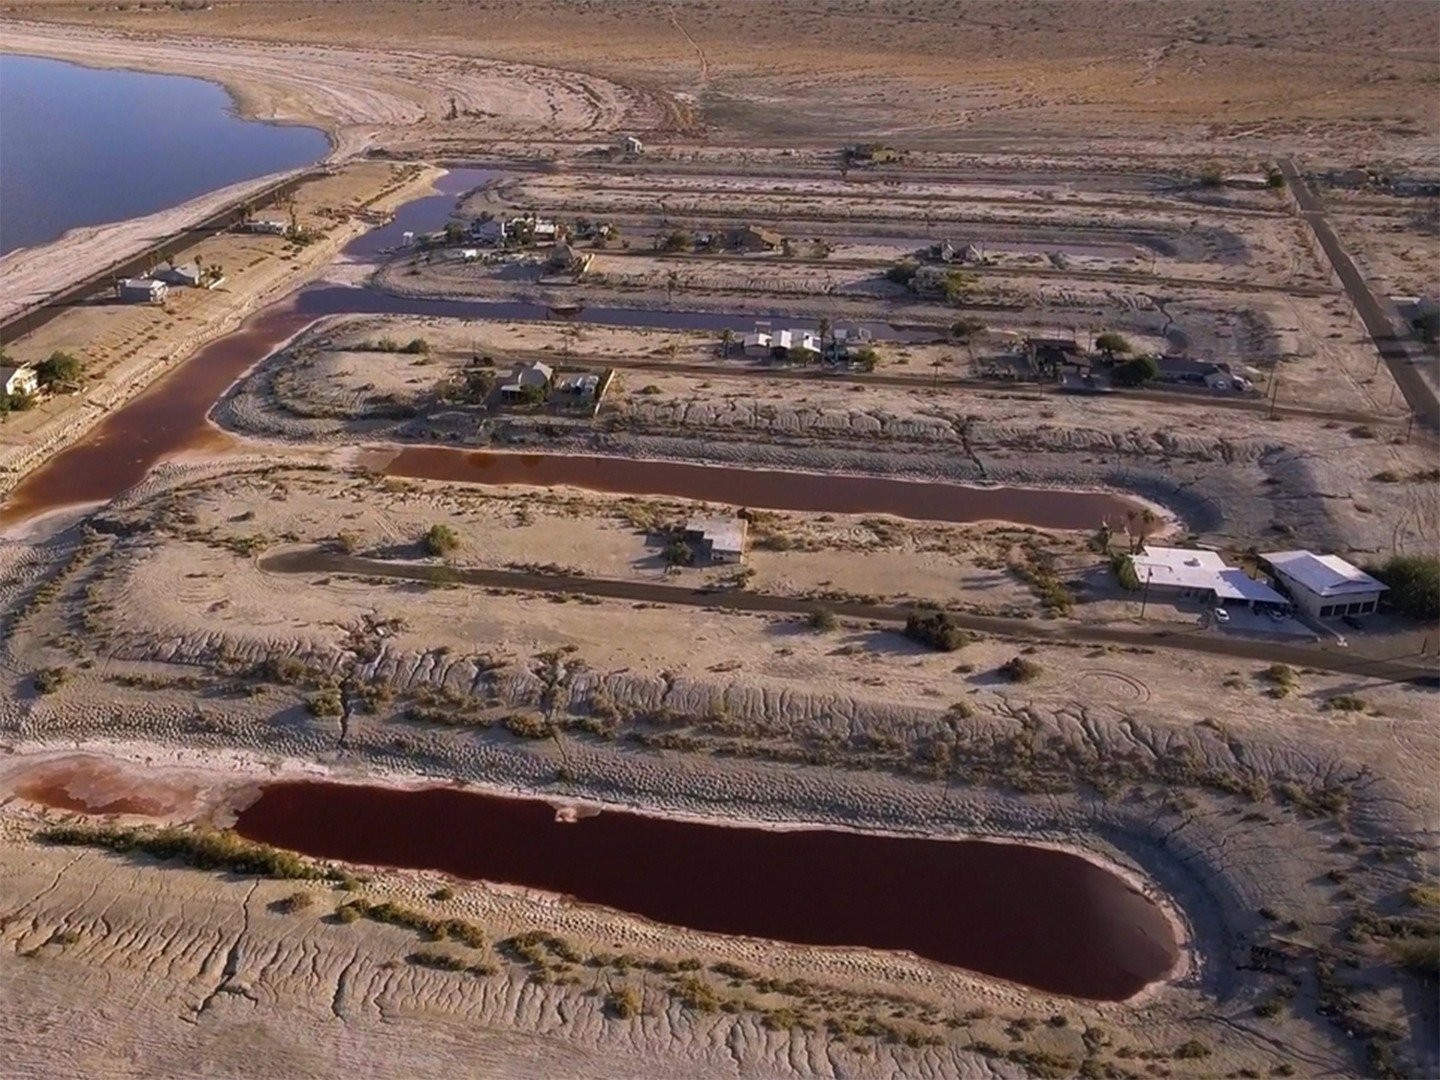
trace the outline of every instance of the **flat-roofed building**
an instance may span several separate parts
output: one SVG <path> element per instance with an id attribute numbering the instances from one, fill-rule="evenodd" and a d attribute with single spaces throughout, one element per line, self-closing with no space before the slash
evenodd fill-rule
<path id="1" fill-rule="evenodd" d="M 1369 614 L 1376 610 L 1380 596 L 1389 587 L 1337 555 L 1314 554 L 1306 549 L 1262 554 L 1260 558 L 1268 566 L 1277 585 L 1287 592 L 1298 609 L 1317 620 Z"/>

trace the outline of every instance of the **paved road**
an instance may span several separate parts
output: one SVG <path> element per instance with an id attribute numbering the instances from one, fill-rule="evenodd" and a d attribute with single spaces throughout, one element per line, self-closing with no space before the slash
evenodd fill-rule
<path id="1" fill-rule="evenodd" d="M 285 550 L 260 557 L 262 571 L 284 574 L 339 574 L 438 583 L 454 583 L 493 588 L 769 614 L 806 615 L 823 606 L 843 618 L 902 625 L 913 608 L 838 601 L 832 602 L 728 589 L 713 591 L 669 584 L 563 575 L 542 575 L 518 571 L 397 563 L 311 548 Z M 953 618 L 963 628 L 986 634 L 1046 641 L 1069 641 L 1182 650 L 1270 663 L 1284 663 L 1362 677 L 1440 685 L 1440 674 L 1435 667 L 1401 660 L 1378 660 L 1333 647 L 1273 643 L 1198 629 L 1113 627 L 1071 622 L 1016 619 L 951 612 Z"/>
<path id="2" fill-rule="evenodd" d="M 1418 421 L 1432 428 L 1440 428 L 1440 406 L 1434 386 L 1426 380 L 1417 364 L 1434 362 L 1424 358 L 1396 333 L 1385 302 L 1375 295 L 1342 245 L 1325 216 L 1321 201 L 1290 159 L 1281 159 L 1279 167 L 1295 197 L 1301 213 L 1313 231 L 1374 343 Z"/>

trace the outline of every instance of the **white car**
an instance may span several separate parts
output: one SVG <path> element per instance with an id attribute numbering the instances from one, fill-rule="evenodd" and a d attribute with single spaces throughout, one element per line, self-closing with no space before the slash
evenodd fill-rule
<path id="1" fill-rule="evenodd" d="M 1222 607 L 1218 607 L 1213 610 L 1213 618 L 1216 623 L 1228 623 L 1230 617 L 1227 610 Z"/>

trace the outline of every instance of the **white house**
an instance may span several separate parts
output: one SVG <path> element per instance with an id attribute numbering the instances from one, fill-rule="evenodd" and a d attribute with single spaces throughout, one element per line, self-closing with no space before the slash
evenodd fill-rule
<path id="1" fill-rule="evenodd" d="M 644 150 L 644 144 L 639 138 L 632 135 L 626 135 L 620 141 L 619 146 L 626 154 L 639 156 Z"/>
<path id="2" fill-rule="evenodd" d="M 0 393 L 10 396 L 30 396 L 38 391 L 38 379 L 36 371 L 27 365 L 0 367 Z"/>
<path id="3" fill-rule="evenodd" d="M 525 400 L 538 390 L 542 394 L 553 383 L 554 369 L 540 361 L 517 366 L 512 372 L 510 378 L 499 390 L 503 400 Z"/>
<path id="4" fill-rule="evenodd" d="M 1252 608 L 1265 607 L 1282 608 L 1288 606 L 1285 597 L 1269 586 L 1246 575 L 1243 570 L 1230 567 L 1218 553 L 1208 550 L 1146 546 L 1139 553 L 1131 556 L 1131 562 L 1140 583 L 1153 593 L 1198 601 L 1215 607 L 1241 603 Z"/>
<path id="5" fill-rule="evenodd" d="M 254 233 L 270 235 L 286 235 L 289 230 L 289 222 L 283 219 L 266 218 L 248 220 L 243 226 L 245 230 Z"/>
<path id="6" fill-rule="evenodd" d="M 772 335 L 765 331 L 758 330 L 745 334 L 742 340 L 742 350 L 746 356 L 762 358 L 768 356 L 772 347 Z"/>
<path id="7" fill-rule="evenodd" d="M 1368 614 L 1375 611 L 1381 594 L 1389 587 L 1338 556 L 1318 555 L 1306 550 L 1296 550 L 1263 554 L 1259 557 L 1270 569 L 1276 583 L 1287 591 L 1298 609 L 1314 618 L 1325 619 Z"/>
<path id="8" fill-rule="evenodd" d="M 160 303 L 164 301 L 169 289 L 165 282 L 146 278 L 127 278 L 116 282 L 116 297 L 125 303 Z"/>
<path id="9" fill-rule="evenodd" d="M 163 281 L 168 285 L 184 287 L 200 287 L 205 275 L 198 264 L 178 264 L 154 271 L 152 275 L 156 280 Z"/>
<path id="10" fill-rule="evenodd" d="M 739 518 L 708 518 L 696 517 L 687 521 L 685 529 L 685 540 L 697 547 L 701 555 L 714 562 L 725 563 L 737 563 L 743 560 L 747 527 L 747 521 Z"/>

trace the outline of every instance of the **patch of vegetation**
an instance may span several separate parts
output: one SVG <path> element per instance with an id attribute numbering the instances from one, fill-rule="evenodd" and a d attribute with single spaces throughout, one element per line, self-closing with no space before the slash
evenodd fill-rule
<path id="1" fill-rule="evenodd" d="M 1199 1039 L 1191 1039 L 1176 1048 L 1173 1055 L 1178 1060 L 1194 1060 L 1208 1057 L 1211 1053 L 1210 1046 Z"/>
<path id="2" fill-rule="evenodd" d="M 1433 621 L 1440 618 L 1440 555 L 1394 555 L 1382 565 L 1369 567 L 1369 573 L 1388 586 L 1390 591 L 1383 598 L 1391 609 L 1410 618 Z"/>
<path id="3" fill-rule="evenodd" d="M 41 695 L 48 695 L 58 690 L 66 684 L 70 677 L 69 669 L 62 667 L 48 667 L 35 672 L 32 677 L 32 684 L 36 692 Z"/>
<path id="4" fill-rule="evenodd" d="M 904 633 L 906 637 L 941 651 L 950 652 L 961 650 L 972 641 L 971 635 L 956 623 L 950 613 L 938 610 L 912 611 L 907 617 Z"/>
<path id="5" fill-rule="evenodd" d="M 295 892 L 273 902 L 270 907 L 273 911 L 283 914 L 297 913 L 309 909 L 315 903 L 315 894 L 308 892 Z"/>
<path id="6" fill-rule="evenodd" d="M 232 831 L 206 828 L 156 827 L 126 827 L 80 824 L 63 824 L 44 829 L 35 835 L 38 841 L 54 845 L 95 847 L 121 854 L 139 853 L 163 860 L 179 860 L 198 869 L 222 869 L 245 875 L 286 879 L 333 879 L 333 873 L 311 865 L 296 854 L 244 839 Z"/>
<path id="7" fill-rule="evenodd" d="M 335 917 L 342 922 L 353 922 L 363 918 L 372 921 L 414 930 L 435 941 L 454 940 L 474 949 L 484 949 L 488 943 L 482 928 L 475 924 L 461 919 L 439 917 L 387 901 L 373 902 L 357 897 L 336 908 Z"/>
<path id="8" fill-rule="evenodd" d="M 1112 368 L 1111 375 L 1112 382 L 1116 385 L 1124 387 L 1138 387 L 1153 381 L 1159 376 L 1159 363 L 1153 356 L 1141 355 L 1117 364 Z"/>
<path id="9" fill-rule="evenodd" d="M 1016 683 L 1026 683 L 1034 680 L 1042 674 L 1044 669 L 1039 663 L 1025 656 L 1015 656 L 1001 665 L 997 670 L 998 674 L 1009 682 Z"/>
<path id="10" fill-rule="evenodd" d="M 531 739 L 541 739 L 550 737 L 554 732 L 554 725 L 544 717 L 537 713 L 516 713 L 506 717 L 503 723 L 507 731 L 519 737 Z"/>
<path id="11" fill-rule="evenodd" d="M 307 711 L 312 715 L 319 718 L 338 718 L 344 714 L 343 701 L 340 688 L 332 684 L 324 687 L 307 697 L 305 703 Z"/>
<path id="12" fill-rule="evenodd" d="M 831 609 L 824 607 L 818 607 L 810 612 L 805 618 L 805 623 L 808 628 L 820 632 L 832 632 L 838 627 L 838 618 Z"/>
<path id="13" fill-rule="evenodd" d="M 1341 694 L 1330 698 L 1325 706 L 1331 711 L 1364 712 L 1367 708 L 1366 702 L 1357 696 Z"/>
<path id="14" fill-rule="evenodd" d="M 611 990 L 605 997 L 605 1010 L 612 1016 L 619 1019 L 628 1019 L 641 1014 L 641 999 L 639 993 L 632 987 L 626 986 Z"/>
<path id="15" fill-rule="evenodd" d="M 909 286 L 919 270 L 918 264 L 909 260 L 903 260 L 893 265 L 885 271 L 885 278 L 893 283 L 904 286 Z"/>
<path id="16" fill-rule="evenodd" d="M 75 383 L 79 379 L 82 369 L 81 361 L 71 354 L 56 350 L 46 359 L 35 366 L 37 381 L 41 387 L 49 389 L 61 384 Z"/>
<path id="17" fill-rule="evenodd" d="M 1110 558 L 1110 566 L 1120 586 L 1127 591 L 1138 591 L 1141 587 L 1141 583 L 1136 572 L 1131 555 L 1125 552 L 1113 552 Z"/>
<path id="18" fill-rule="evenodd" d="M 1011 571 L 1024 580 L 1047 613 L 1053 615 L 1064 615 L 1069 613 L 1073 606 L 1074 599 L 1068 588 L 1050 568 L 1043 566 L 1012 563 L 1010 567 Z"/>
<path id="19" fill-rule="evenodd" d="M 423 538 L 422 545 L 425 551 L 431 556 L 442 557 L 455 551 L 460 545 L 460 538 L 451 527 L 443 524 L 437 524 L 431 526 Z"/>

